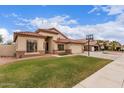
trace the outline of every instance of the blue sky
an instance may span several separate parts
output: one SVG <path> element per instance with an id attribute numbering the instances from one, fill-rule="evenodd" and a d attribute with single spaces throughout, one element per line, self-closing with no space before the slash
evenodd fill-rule
<path id="1" fill-rule="evenodd" d="M 2 15 L 4 16 L 0 16 L 0 24 L 1 28 L 2 26 L 4 27 L 8 26 L 9 29 L 12 29 L 16 27 L 13 27 L 14 24 L 13 20 L 14 22 L 14 17 L 10 17 L 6 18 L 4 15 L 9 15 L 13 13 L 14 13 L 21 16 L 25 18 L 32 18 L 32 19 L 36 17 L 43 17 L 48 18 L 56 16 L 60 16 L 61 14 L 61 16 L 68 15 L 73 19 L 77 20 L 80 24 L 85 25 L 95 24 L 99 23 L 103 23 L 109 20 L 114 20 L 114 16 L 108 17 L 106 13 L 101 11 L 100 12 L 101 15 L 99 17 L 96 13 L 88 14 L 88 12 L 94 7 L 92 6 L 63 6 L 65 5 L 61 6 L 57 5 L 59 6 L 32 6 L 28 5 L 30 6 L 0 6 L 0 14 L 4 14 Z M 17 27 L 15 28 L 19 28 L 19 29 L 21 28 Z"/>
<path id="2" fill-rule="evenodd" d="M 39 28 L 44 28 L 55 27 L 65 34 L 71 38 L 77 39 L 78 38 L 85 38 L 86 34 L 90 34 L 88 33 L 94 34 L 94 36 L 96 39 L 115 40 L 120 41 L 118 42 L 124 43 L 123 37 L 124 33 L 124 24 L 123 20 L 124 10 L 124 6 L 88 6 L 84 5 L 80 6 L 64 6 L 66 5 L 60 6 L 33 6 L 29 5 L 25 6 L 14 6 L 10 5 L 12 6 L 0 6 L 0 34 L 2 34 L 5 41 L 6 41 L 12 38 L 13 34 L 13 32 L 18 31 L 34 31 Z M 120 35 L 119 33 L 120 31 Z M 7 36 L 7 40 L 6 38 Z"/>

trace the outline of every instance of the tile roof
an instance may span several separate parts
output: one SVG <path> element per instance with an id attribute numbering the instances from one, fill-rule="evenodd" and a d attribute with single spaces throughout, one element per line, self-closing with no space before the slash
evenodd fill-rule
<path id="1" fill-rule="evenodd" d="M 90 41 L 89 45 L 94 46 L 98 46 L 98 44 L 96 40 L 92 40 L 94 41 Z M 85 45 L 88 45 L 88 43 L 85 43 Z"/>
<path id="2" fill-rule="evenodd" d="M 35 31 L 37 32 L 35 33 L 43 32 L 56 34 L 58 34 L 60 33 L 54 30 L 46 29 L 39 29 Z"/>
<path id="3" fill-rule="evenodd" d="M 82 41 L 70 39 L 56 39 L 58 40 L 53 40 L 57 43 L 69 43 L 80 44 L 84 44 L 84 42 Z"/>
<path id="4" fill-rule="evenodd" d="M 44 38 L 42 37 L 46 37 L 40 34 L 38 34 L 34 32 L 14 32 L 14 42 L 15 42 L 18 35 L 25 36 L 37 37 L 41 38 L 40 37 Z"/>

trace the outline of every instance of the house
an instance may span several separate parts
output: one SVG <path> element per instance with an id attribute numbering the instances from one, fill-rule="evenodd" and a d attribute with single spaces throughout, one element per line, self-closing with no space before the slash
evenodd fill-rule
<path id="1" fill-rule="evenodd" d="M 118 41 L 114 41 L 104 40 L 97 40 L 98 44 L 100 48 L 100 50 L 107 50 L 116 51 L 120 51 L 122 46 Z"/>
<path id="2" fill-rule="evenodd" d="M 18 58 L 30 56 L 34 56 L 43 55 L 48 53 L 53 54 L 58 54 L 63 52 L 69 54 L 76 53 L 74 54 L 81 53 L 84 51 L 84 44 L 86 43 L 85 41 L 69 39 L 69 38 L 55 28 L 51 28 L 49 29 L 38 29 L 37 31 L 33 32 L 15 32 L 14 35 L 14 40 L 16 48 L 16 57 Z"/>
<path id="3" fill-rule="evenodd" d="M 104 50 L 119 51 L 121 50 L 121 44 L 118 42 L 117 41 L 109 41 L 107 40 L 107 41 L 103 41 L 103 43 L 101 44 L 102 45 L 104 46 Z M 99 44 L 100 44 L 100 43 Z"/>
<path id="4" fill-rule="evenodd" d="M 89 51 L 99 51 L 100 49 L 100 47 L 96 40 L 93 40 L 89 42 Z M 84 51 L 88 51 L 88 42 L 84 44 Z"/>
<path id="5" fill-rule="evenodd" d="M 96 41 L 98 40 L 90 40 L 89 45 L 89 51 L 99 51 L 100 50 L 100 46 L 98 42 Z M 85 42 L 84 45 L 84 51 L 88 51 L 88 40 L 84 39 L 78 39 L 81 41 Z"/>

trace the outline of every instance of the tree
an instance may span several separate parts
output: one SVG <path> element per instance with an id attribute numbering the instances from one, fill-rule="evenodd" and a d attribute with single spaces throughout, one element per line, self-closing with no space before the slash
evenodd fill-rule
<path id="1" fill-rule="evenodd" d="M 120 43 L 116 41 L 112 41 L 111 43 L 110 41 L 111 49 L 114 51 L 118 49 L 116 48 L 121 46 L 121 44 Z"/>
<path id="2" fill-rule="evenodd" d="M 0 35 L 0 43 L 4 42 L 3 41 L 2 35 Z"/>
<path id="3" fill-rule="evenodd" d="M 103 41 L 104 40 L 97 40 L 97 44 L 99 45 L 100 49 L 100 50 L 104 50 Z"/>
<path id="4" fill-rule="evenodd" d="M 109 46 L 109 41 L 104 41 L 103 43 L 105 50 L 109 50 L 108 44 Z"/>
<path id="5" fill-rule="evenodd" d="M 97 40 L 98 45 L 100 46 L 102 50 L 107 50 L 107 41 L 103 40 Z"/>

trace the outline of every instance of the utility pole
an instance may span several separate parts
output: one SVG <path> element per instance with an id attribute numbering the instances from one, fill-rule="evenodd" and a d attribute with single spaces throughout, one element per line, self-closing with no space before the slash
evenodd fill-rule
<path id="1" fill-rule="evenodd" d="M 88 40 L 88 56 L 90 56 L 90 40 L 91 40 L 95 39 L 93 38 L 93 34 L 88 34 L 90 35 L 86 35 L 86 40 Z"/>

